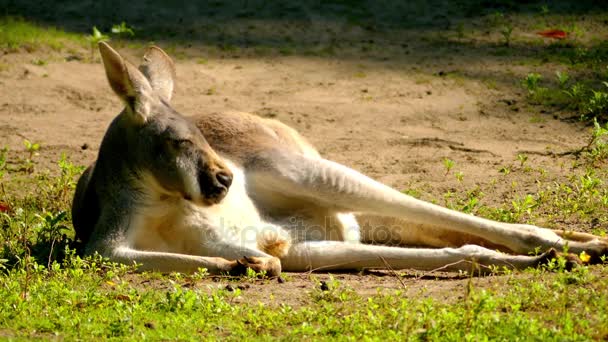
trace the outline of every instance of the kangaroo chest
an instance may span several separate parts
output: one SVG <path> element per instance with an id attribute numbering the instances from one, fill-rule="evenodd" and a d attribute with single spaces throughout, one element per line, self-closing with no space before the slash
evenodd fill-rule
<path id="1" fill-rule="evenodd" d="M 240 169 L 233 166 L 234 180 L 225 198 L 218 204 L 204 207 L 196 205 L 181 198 L 155 199 L 149 199 L 144 202 L 131 220 L 129 241 L 134 249 L 198 255 L 207 255 L 210 251 L 215 250 L 214 244 L 223 243 L 235 244 L 249 247 L 256 248 L 258 235 L 265 225 L 252 201 L 247 195 L 243 173 Z"/>

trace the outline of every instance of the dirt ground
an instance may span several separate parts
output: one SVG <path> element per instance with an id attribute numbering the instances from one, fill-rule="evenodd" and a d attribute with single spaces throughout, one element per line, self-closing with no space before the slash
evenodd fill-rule
<path id="1" fill-rule="evenodd" d="M 177 61 L 177 86 L 172 105 L 184 115 L 232 110 L 252 112 L 265 117 L 273 117 L 296 128 L 328 158 L 352 167 L 399 189 L 416 188 L 438 194 L 458 184 L 452 176 L 446 177 L 442 160 L 447 157 L 455 161 L 455 169 L 464 173 L 464 189 L 476 184 L 486 184 L 499 175 L 500 166 L 514 164 L 520 151 L 567 151 L 583 146 L 588 138 L 588 127 L 559 119 L 557 115 L 543 114 L 539 122 L 531 123 L 535 108 L 525 105 L 519 89 L 490 89 L 477 80 L 444 77 L 427 73 L 392 67 L 385 62 L 356 62 L 299 57 L 211 58 L 203 65 L 190 60 Z M 38 162 L 43 166 L 51 167 L 65 151 L 75 163 L 85 165 L 94 161 L 103 133 L 112 119 L 121 109 L 120 102 L 108 86 L 101 63 L 53 61 L 44 66 L 32 65 L 37 56 L 29 54 L 12 54 L 1 57 L 11 68 L 0 75 L 0 140 L 12 151 L 22 151 L 24 138 L 42 145 Z M 452 69 L 474 69 L 488 66 L 473 66 L 464 58 L 458 61 L 448 56 Z M 530 155 L 531 163 L 552 159 Z M 492 66 L 499 69 L 502 63 L 496 61 Z M 543 165 L 550 168 L 553 162 Z"/>
<path id="2" fill-rule="evenodd" d="M 512 196 L 511 181 L 517 182 L 520 193 L 535 189 L 534 175 L 521 173 L 511 177 L 509 182 L 493 182 L 501 176 L 498 170 L 503 166 L 517 164 L 517 154 L 526 151 L 531 165 L 540 165 L 551 173 L 564 174 L 563 165 L 572 162 L 571 156 L 557 158 L 533 153 L 574 150 L 585 144 L 589 136 L 589 126 L 566 119 L 573 114 L 564 112 L 546 112 L 541 108 L 528 105 L 519 81 L 531 68 L 513 62 L 513 57 L 495 56 L 488 52 L 495 45 L 476 44 L 471 49 L 458 45 L 436 46 L 424 39 L 416 39 L 416 29 L 410 29 L 408 34 L 370 55 L 360 56 L 343 47 L 345 58 L 297 54 L 214 53 L 211 57 L 195 47 L 185 49 L 176 60 L 177 72 L 176 92 L 172 102 L 175 109 L 185 115 L 232 110 L 245 111 L 277 119 L 297 129 L 317 147 L 325 157 L 354 168 L 398 189 L 418 189 L 426 199 L 439 199 L 448 190 L 459 192 L 479 186 L 493 191 L 485 193 L 484 203 L 497 203 Z M 52 168 L 64 151 L 75 164 L 87 165 L 95 159 L 102 136 L 111 120 L 122 108 L 108 85 L 100 63 L 72 57 L 74 52 L 18 51 L 0 56 L 0 61 L 7 66 L 0 74 L 0 144 L 9 147 L 11 158 L 16 159 L 22 154 L 24 138 L 42 144 L 36 167 Z M 397 290 L 406 288 L 409 295 L 428 290 L 429 294 L 462 293 L 467 280 L 449 276 L 440 281 L 407 276 L 402 282 L 389 274 L 374 275 L 336 275 L 337 279 L 365 294 L 375 293 L 377 287 Z M 299 293 L 299 288 L 311 289 L 315 283 L 309 275 L 291 275 L 289 282 L 270 287 L 271 294 Z M 120 44 L 119 50 L 136 63 L 144 50 Z M 448 177 L 442 161 L 445 157 L 456 161 L 453 171 Z M 376 32 L 353 33 L 359 40 L 378 39 Z M 267 295 L 254 284 L 248 291 L 259 293 L 260 301 Z M 551 74 L 560 66 L 545 64 L 542 71 Z M 463 173 L 463 182 L 459 183 L 453 175 L 457 170 Z M 87 50 L 77 50 L 76 56 L 86 56 Z M 38 58 L 48 61 L 45 65 L 35 65 Z M 300 295 L 289 296 L 290 300 L 299 301 Z M 170 43 L 158 42 L 163 47 L 173 47 Z M 214 285 L 210 280 L 199 286 Z"/>

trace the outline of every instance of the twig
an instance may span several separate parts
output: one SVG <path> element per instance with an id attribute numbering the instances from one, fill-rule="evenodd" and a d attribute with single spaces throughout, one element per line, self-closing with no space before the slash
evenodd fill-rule
<path id="1" fill-rule="evenodd" d="M 493 156 L 497 156 L 497 154 L 487 150 L 465 147 L 463 143 L 455 141 L 448 140 L 435 137 L 430 138 L 426 137 L 425 138 L 409 139 L 399 139 L 398 141 L 409 145 L 418 146 L 432 145 L 439 146 L 446 146 L 453 150 L 474 153 L 487 153 Z"/>
<path id="2" fill-rule="evenodd" d="M 405 284 L 401 278 L 395 271 L 392 267 L 383 256 L 379 256 L 385 265 L 387 269 L 401 284 L 404 290 L 406 289 L 406 285 Z"/>
<path id="3" fill-rule="evenodd" d="M 498 155 L 488 150 L 478 149 L 469 148 L 461 146 L 453 145 L 448 145 L 448 146 L 450 149 L 459 151 L 477 153 L 487 153 L 493 156 L 498 156 Z"/>

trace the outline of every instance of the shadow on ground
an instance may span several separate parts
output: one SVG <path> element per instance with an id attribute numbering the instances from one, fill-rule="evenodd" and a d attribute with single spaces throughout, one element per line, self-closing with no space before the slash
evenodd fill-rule
<path id="1" fill-rule="evenodd" d="M 304 55 L 345 60 L 383 62 L 383 67 L 422 68 L 426 72 L 437 73 L 453 71 L 449 66 L 452 61 L 456 65 L 478 64 L 489 61 L 536 63 L 556 62 L 575 63 L 580 59 L 608 56 L 608 46 L 602 41 L 590 41 L 586 47 L 590 52 L 581 57 L 577 55 L 577 45 L 570 42 L 550 43 L 534 35 L 534 29 L 553 24 L 567 25 L 574 15 L 582 22 L 593 16 L 594 20 L 608 9 L 608 3 L 599 0 L 563 1 L 516 1 L 463 0 L 451 1 L 432 0 L 422 1 L 352 1 L 344 0 L 322 1 L 277 1 L 255 0 L 221 1 L 163 1 L 159 0 L 137 1 L 109 0 L 105 1 L 77 0 L 46 1 L 34 0 L 2 0 L 3 15 L 23 18 L 41 25 L 54 26 L 70 32 L 89 34 L 94 25 L 104 32 L 109 32 L 114 24 L 124 22 L 134 28 L 135 36 L 129 40 L 135 45 L 155 42 L 166 48 L 174 57 L 193 57 L 182 50 L 204 48 L 231 57 L 271 54 L 290 55 Z M 537 40 L 513 41 L 507 49 L 500 32 L 509 26 Z M 488 76 L 478 69 L 473 74 L 461 69 L 463 77 L 485 80 Z M 513 85 L 513 75 L 499 77 L 492 81 L 507 85 Z M 548 20 L 548 15 L 563 19 Z M 516 15 L 525 21 L 514 22 Z M 440 69 L 440 65 L 447 65 L 448 70 Z"/>

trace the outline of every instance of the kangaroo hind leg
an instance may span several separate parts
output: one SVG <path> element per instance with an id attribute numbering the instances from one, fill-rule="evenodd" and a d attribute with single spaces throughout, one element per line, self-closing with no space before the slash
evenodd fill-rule
<path id="1" fill-rule="evenodd" d="M 350 168 L 322 158 L 281 151 L 273 151 L 261 156 L 255 166 L 248 169 L 249 191 L 254 199 L 269 211 L 273 208 L 272 197 L 277 193 L 295 198 L 301 198 L 327 208 L 335 212 L 349 212 L 399 218 L 408 225 L 418 225 L 434 227 L 444 230 L 480 238 L 487 242 L 487 246 L 503 246 L 502 250 L 506 250 L 525 255 L 539 248 L 546 249 L 553 247 L 560 250 L 568 246 L 573 253 L 587 252 L 599 256 L 608 254 L 608 243 L 599 240 L 585 241 L 570 241 L 548 229 L 522 224 L 509 224 L 490 220 L 452 210 L 413 198 L 374 180 Z"/>
<path id="2" fill-rule="evenodd" d="M 333 241 L 308 241 L 293 245 L 288 255 L 281 259 L 283 270 L 296 272 L 309 271 L 347 270 L 371 268 L 413 269 L 424 271 L 475 271 L 483 274 L 491 272 L 494 267 L 504 267 L 510 269 L 522 269 L 539 266 L 558 256 L 558 254 L 553 248 L 538 256 L 528 256 L 504 254 L 475 245 L 467 245 L 457 248 L 426 249 L 422 248 L 405 248 L 356 244 Z M 578 261 L 572 258 L 568 259 L 569 267 Z"/>

